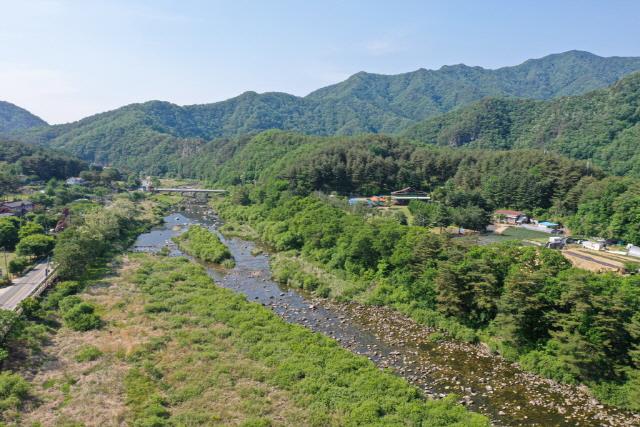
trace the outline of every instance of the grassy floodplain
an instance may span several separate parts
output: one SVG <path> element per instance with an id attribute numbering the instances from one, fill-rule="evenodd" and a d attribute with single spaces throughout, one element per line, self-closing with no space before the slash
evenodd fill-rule
<path id="1" fill-rule="evenodd" d="M 210 414 L 198 409 L 207 393 L 216 393 L 238 382 L 248 382 L 246 389 L 238 391 L 247 395 L 247 405 L 265 406 L 269 392 L 280 394 L 288 401 L 293 424 L 306 425 L 355 425 L 359 424 L 400 425 L 448 425 L 454 423 L 469 425 L 485 425 L 484 417 L 470 413 L 450 401 L 424 402 L 416 389 L 392 374 L 379 371 L 370 361 L 344 350 L 334 341 L 296 325 L 289 324 L 258 304 L 248 303 L 244 297 L 214 285 L 201 267 L 180 259 L 139 256 L 140 267 L 131 278 L 146 297 L 144 309 L 166 332 L 138 355 L 138 365 L 152 364 L 169 383 L 157 381 L 142 370 L 132 370 L 128 393 L 142 397 L 136 404 L 141 414 L 158 401 L 152 395 L 168 389 L 173 391 L 166 401 L 168 409 L 177 420 L 199 419 L 203 422 L 213 421 Z M 255 425 L 269 425 L 276 421 L 277 414 L 266 414 L 254 409 L 247 416 L 254 417 Z M 228 373 L 230 366 L 218 365 L 217 360 L 230 358 L 230 354 L 237 354 L 241 364 Z M 138 386 L 156 390 L 151 393 L 137 393 Z M 178 355 L 191 353 L 185 361 Z M 247 364 L 247 369 L 242 369 L 242 362 Z M 193 364 L 201 366 L 201 373 Z M 169 354 L 179 356 L 167 358 Z"/>
<path id="2" fill-rule="evenodd" d="M 87 290 L 87 299 L 98 306 L 106 325 L 101 329 L 80 334 L 63 328 L 54 345 L 44 351 L 54 354 L 64 351 L 59 369 L 40 373 L 33 379 L 32 393 L 45 403 L 26 412 L 23 421 L 40 422 L 51 416 L 51 406 L 60 421 L 81 423 L 106 421 L 106 416 L 135 426 L 192 425 L 232 425 L 255 426 L 295 425 L 306 426 L 391 425 L 434 426 L 483 426 L 489 424 L 483 416 L 469 412 L 450 398 L 439 401 L 425 401 L 418 390 L 399 377 L 376 368 L 372 362 L 343 349 L 334 341 L 300 326 L 287 323 L 269 310 L 213 283 L 202 267 L 184 258 L 173 258 L 143 254 L 129 254 L 115 277 L 103 280 Z M 97 400 L 110 401 L 110 409 L 97 415 L 90 405 Z"/>

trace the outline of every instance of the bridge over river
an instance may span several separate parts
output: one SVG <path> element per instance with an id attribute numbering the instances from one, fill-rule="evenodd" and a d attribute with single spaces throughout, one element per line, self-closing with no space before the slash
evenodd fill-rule
<path id="1" fill-rule="evenodd" d="M 195 197 L 202 196 L 207 197 L 213 194 L 223 194 L 227 193 L 227 190 L 221 189 L 211 189 L 189 188 L 154 188 L 149 191 L 157 193 L 178 193 L 185 196 L 190 196 Z"/>

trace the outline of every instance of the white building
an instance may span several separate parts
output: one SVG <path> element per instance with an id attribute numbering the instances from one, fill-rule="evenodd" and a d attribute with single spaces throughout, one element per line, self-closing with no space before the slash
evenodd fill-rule
<path id="1" fill-rule="evenodd" d="M 86 180 L 80 177 L 70 177 L 65 181 L 67 185 L 84 185 L 88 182 Z"/>
<path id="2" fill-rule="evenodd" d="M 604 250 L 606 246 L 606 244 L 604 240 L 586 240 L 581 243 L 584 248 L 599 251 Z"/>
<path id="3" fill-rule="evenodd" d="M 630 244 L 628 245 L 627 246 L 627 255 L 640 258 L 640 247 Z"/>

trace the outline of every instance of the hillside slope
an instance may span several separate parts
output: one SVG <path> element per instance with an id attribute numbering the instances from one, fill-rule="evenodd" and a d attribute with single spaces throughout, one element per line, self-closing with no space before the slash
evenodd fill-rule
<path id="1" fill-rule="evenodd" d="M 0 135 L 6 135 L 16 131 L 20 131 L 36 127 L 46 126 L 48 124 L 45 121 L 22 108 L 5 101 L 0 101 Z"/>
<path id="2" fill-rule="evenodd" d="M 212 104 L 184 106 L 158 101 L 134 104 L 83 119 L 78 122 L 23 132 L 20 139 L 66 149 L 86 160 L 155 172 L 159 161 L 168 154 L 191 155 L 203 142 L 222 137 L 231 137 L 273 128 L 296 131 L 316 135 L 347 135 L 368 132 L 394 133 L 406 129 L 418 121 L 471 103 L 487 96 L 520 97 L 542 99 L 576 94 L 613 83 L 620 77 L 640 68 L 640 58 L 604 58 L 585 52 L 571 51 L 525 62 L 519 65 L 492 70 L 462 65 L 446 66 L 438 70 L 421 70 L 397 75 L 358 73 L 341 83 L 318 90 L 303 98 L 283 93 L 263 93 L 247 92 L 235 98 Z"/>
<path id="3" fill-rule="evenodd" d="M 636 73 L 621 80 L 609 88 L 597 90 L 582 96 L 565 97 L 550 101 L 515 100 L 509 99 L 485 99 L 471 106 L 434 118 L 426 120 L 405 132 L 405 136 L 423 143 L 452 146 L 467 146 L 475 148 L 505 149 L 520 148 L 541 148 L 558 152 L 570 157 L 580 159 L 592 159 L 594 163 L 613 174 L 640 176 L 640 73 Z"/>

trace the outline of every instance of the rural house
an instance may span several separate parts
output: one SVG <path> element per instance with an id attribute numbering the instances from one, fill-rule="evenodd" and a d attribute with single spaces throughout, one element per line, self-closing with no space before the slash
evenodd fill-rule
<path id="1" fill-rule="evenodd" d="M 515 210 L 496 210 L 493 215 L 494 221 L 496 222 L 510 224 L 521 224 L 529 222 L 529 218 L 524 212 Z"/>
<path id="2" fill-rule="evenodd" d="M 582 241 L 581 245 L 585 248 L 588 249 L 599 251 L 603 250 L 606 248 L 606 244 L 605 240 L 601 239 L 597 239 L 599 240 L 588 240 Z"/>
<path id="3" fill-rule="evenodd" d="M 415 200 L 429 201 L 431 199 L 426 192 L 414 189 L 413 187 L 407 187 L 393 192 L 392 191 L 390 196 L 394 204 L 401 205 L 407 205 L 410 201 Z"/>
<path id="4" fill-rule="evenodd" d="M 80 177 L 70 177 L 64 182 L 68 185 L 84 185 L 88 182 L 86 180 Z"/>
<path id="5" fill-rule="evenodd" d="M 0 213 L 8 213 L 20 216 L 32 211 L 34 208 L 33 202 L 26 200 L 18 200 L 20 201 L 7 202 L 0 204 Z"/>

